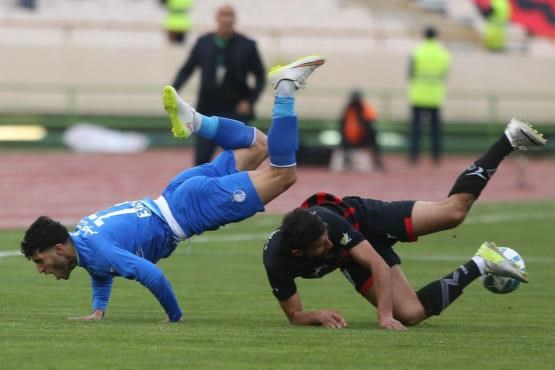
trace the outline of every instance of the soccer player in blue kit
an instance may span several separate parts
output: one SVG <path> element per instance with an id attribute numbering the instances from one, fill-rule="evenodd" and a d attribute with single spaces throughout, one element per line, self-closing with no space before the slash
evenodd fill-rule
<path id="1" fill-rule="evenodd" d="M 85 268 L 90 275 L 92 284 L 92 313 L 78 319 L 89 320 L 103 319 L 111 294 L 113 278 L 119 276 L 137 281 L 150 290 L 163 307 L 170 322 L 181 321 L 183 314 L 169 281 L 155 264 L 159 259 L 169 257 L 180 241 L 208 230 L 214 230 L 228 223 L 240 221 L 264 210 L 263 206 L 288 189 L 296 180 L 296 150 L 298 146 L 297 118 L 294 111 L 294 95 L 314 70 L 326 61 L 321 56 L 307 56 L 287 65 L 274 67 L 268 75 L 275 90 L 275 100 L 272 113 L 272 124 L 267 137 L 257 129 L 227 118 L 202 116 L 182 100 L 170 85 L 163 88 L 163 103 L 171 122 L 174 137 L 185 138 L 195 133 L 218 144 L 225 150 L 210 163 L 185 170 L 172 179 L 159 198 L 124 202 L 83 218 L 71 233 L 60 223 L 46 216 L 39 217 L 25 233 L 21 246 L 22 253 L 35 263 L 39 273 L 52 274 L 58 279 L 68 279 L 73 269 L 78 266 Z M 257 169 L 269 154 L 270 166 Z"/>

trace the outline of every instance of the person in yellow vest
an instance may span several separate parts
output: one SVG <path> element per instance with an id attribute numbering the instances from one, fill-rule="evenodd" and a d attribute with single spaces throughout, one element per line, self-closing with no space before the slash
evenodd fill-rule
<path id="1" fill-rule="evenodd" d="M 417 165 L 420 147 L 421 125 L 424 117 L 428 117 L 430 125 L 431 155 L 434 163 L 439 164 L 442 152 L 442 137 L 440 109 L 445 95 L 445 82 L 448 72 L 451 58 L 450 54 L 437 40 L 437 30 L 433 27 L 427 27 L 424 32 L 425 40 L 414 49 L 411 56 L 409 71 L 409 99 L 411 107 L 410 151 L 409 158 L 410 164 Z"/>
<path id="2" fill-rule="evenodd" d="M 192 21 L 189 15 L 189 12 L 193 4 L 193 0 L 160 0 L 167 7 L 167 15 L 163 22 L 163 25 L 167 32 L 168 40 L 172 43 L 181 44 L 185 42 L 187 33 L 189 32 L 192 26 Z"/>
<path id="3" fill-rule="evenodd" d="M 483 41 L 486 48 L 492 51 L 503 51 L 506 47 L 506 31 L 510 20 L 511 12 L 511 6 L 509 0 L 491 0 L 490 6 L 482 11 L 487 21 L 483 37 Z"/>

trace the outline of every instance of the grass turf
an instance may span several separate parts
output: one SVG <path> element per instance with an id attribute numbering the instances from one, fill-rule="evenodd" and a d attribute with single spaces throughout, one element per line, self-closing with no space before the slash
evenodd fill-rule
<path id="1" fill-rule="evenodd" d="M 375 310 L 358 295 L 338 271 L 318 280 L 297 280 L 305 309 L 334 308 L 342 312 L 350 326 L 342 330 L 329 330 L 317 327 L 295 327 L 288 324 L 269 289 L 261 261 L 262 245 L 266 235 L 279 223 L 279 217 L 262 215 L 198 237 L 189 244 L 185 243 L 169 258 L 158 263 L 171 281 L 187 319 L 180 324 L 164 324 L 164 312 L 153 296 L 136 282 L 116 278 L 106 318 L 100 322 L 83 322 L 66 320 L 71 316 L 89 314 L 90 290 L 87 272 L 79 268 L 74 271 L 71 280 L 59 282 L 37 274 L 32 263 L 20 256 L 0 258 L 1 283 L 0 288 L 0 349 L 1 367 L 7 369 L 320 369 L 551 369 L 555 360 L 555 318 L 555 289 L 552 285 L 555 258 L 552 228 L 555 220 L 555 200 L 551 202 L 477 205 L 463 225 L 456 229 L 421 238 L 417 244 L 397 244 L 396 249 L 403 259 L 402 268 L 415 288 L 446 275 L 472 255 L 483 240 L 491 240 L 518 250 L 526 261 L 532 282 L 507 295 L 496 295 L 486 291 L 478 281 L 467 288 L 464 295 L 442 314 L 404 332 L 383 331 L 377 328 Z M 0 231 L 0 251 L 16 251 L 21 235 L 21 230 Z"/>

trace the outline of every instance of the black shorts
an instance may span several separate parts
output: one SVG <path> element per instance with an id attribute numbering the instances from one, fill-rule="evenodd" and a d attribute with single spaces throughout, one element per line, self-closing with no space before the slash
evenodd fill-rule
<path id="1" fill-rule="evenodd" d="M 416 241 L 417 237 L 414 233 L 411 214 L 415 201 L 397 201 L 387 202 L 371 199 L 364 199 L 357 197 L 345 197 L 343 200 L 349 205 L 356 208 L 361 227 L 360 231 L 390 267 L 397 265 L 401 263 L 401 259 L 393 249 L 393 245 L 398 241 L 409 242 Z M 341 271 L 360 293 L 365 295 L 372 285 L 372 275 L 370 271 L 353 260 L 349 260 L 340 267 Z"/>

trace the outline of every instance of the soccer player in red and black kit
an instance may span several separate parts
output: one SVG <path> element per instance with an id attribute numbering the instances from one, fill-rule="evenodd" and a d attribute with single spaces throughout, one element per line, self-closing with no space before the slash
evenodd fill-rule
<path id="1" fill-rule="evenodd" d="M 446 276 L 429 284 L 415 292 L 399 267 L 400 258 L 391 247 L 398 241 L 416 241 L 419 236 L 453 228 L 461 223 L 504 157 L 516 149 L 545 145 L 546 141 L 542 135 L 520 120 L 512 119 L 502 136 L 476 161 L 459 176 L 446 199 L 438 202 L 412 201 L 398 201 L 388 202 L 351 196 L 340 199 L 330 194 L 318 193 L 306 200 L 301 207 L 285 215 L 281 226 L 269 236 L 264 248 L 263 260 L 272 290 L 290 323 L 298 325 L 320 325 L 330 328 L 341 328 L 347 325 L 345 319 L 335 310 L 303 311 L 300 297 L 294 281 L 296 277 L 319 278 L 339 268 L 360 294 L 377 308 L 378 324 L 383 329 L 404 330 L 406 326 L 415 325 L 433 315 L 438 315 L 461 294 L 463 289 L 477 278 L 486 273 L 512 277 L 527 283 L 527 275 L 504 257 L 493 243 L 485 242 L 471 259 Z"/>

